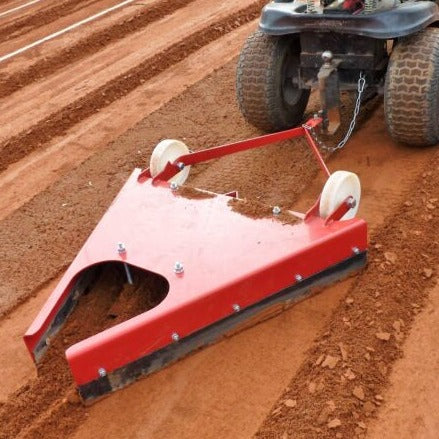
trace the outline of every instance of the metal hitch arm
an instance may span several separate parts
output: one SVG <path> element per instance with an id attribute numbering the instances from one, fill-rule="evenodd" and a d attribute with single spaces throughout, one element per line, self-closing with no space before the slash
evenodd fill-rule
<path id="1" fill-rule="evenodd" d="M 324 62 L 319 71 L 318 75 L 320 98 L 321 107 L 323 112 L 323 129 L 329 134 L 334 134 L 340 126 L 341 122 L 340 109 L 340 90 L 339 85 L 338 70 L 337 68 L 340 63 L 340 60 L 334 60 L 331 51 L 326 51 L 321 55 Z"/>
<path id="2" fill-rule="evenodd" d="M 310 119 L 302 126 L 279 132 L 219 146 L 183 155 L 179 157 L 173 162 L 168 162 L 163 171 L 153 177 L 148 169 L 143 170 L 138 178 L 139 183 L 149 178 L 153 178 L 153 185 L 159 181 L 167 181 L 178 173 L 187 166 L 219 158 L 236 153 L 261 147 L 281 141 L 300 137 L 304 137 L 315 156 L 324 173 L 329 177 L 330 173 L 318 149 L 312 136 L 310 135 L 309 130 L 316 127 L 322 123 L 322 117 L 315 117 Z"/>

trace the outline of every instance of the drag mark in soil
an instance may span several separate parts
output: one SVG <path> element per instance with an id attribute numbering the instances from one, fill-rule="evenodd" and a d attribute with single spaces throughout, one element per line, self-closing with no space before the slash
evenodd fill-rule
<path id="1" fill-rule="evenodd" d="M 260 14 L 261 7 L 265 4 L 267 0 L 258 0 L 254 4 L 199 31 L 159 54 L 155 55 L 129 71 L 109 82 L 95 91 L 63 108 L 60 112 L 54 114 L 27 130 L 4 142 L 0 147 L 1 156 L 0 163 L 0 170 L 6 169 L 8 165 L 19 160 L 34 150 L 42 146 L 54 137 L 65 134 L 67 130 L 79 122 L 124 96 L 146 81 L 167 69 L 172 65 L 182 60 L 200 48 L 244 24 L 256 19 Z"/>
<path id="2" fill-rule="evenodd" d="M 38 368 L 38 377 L 30 381 L 10 396 L 0 409 L 0 438 L 5 439 L 14 437 L 27 438 L 55 438 L 66 437 L 76 429 L 86 412 L 80 401 L 75 389 L 64 354 L 66 348 L 77 342 L 152 308 L 162 301 L 167 291 L 167 283 L 163 279 L 147 275 L 138 269 L 132 269 L 135 285 L 124 285 L 125 275 L 123 268 L 114 264 L 107 264 L 103 269 L 95 284 L 90 291 L 80 298 L 77 307 L 51 345 Z"/>
<path id="3" fill-rule="evenodd" d="M 4 55 L 0 57 L 0 64 L 19 55 L 51 40 L 60 37 L 66 33 L 70 32 L 80 27 L 90 23 L 110 13 L 127 6 L 135 0 L 125 0 L 113 6 L 100 11 L 94 14 L 63 28 L 41 38 Z"/>
<path id="4" fill-rule="evenodd" d="M 3 17 L 10 14 L 22 9 L 23 9 L 32 5 L 38 3 L 43 0 L 32 0 L 28 2 L 21 5 L 17 6 L 5 11 L 0 13 L 0 17 Z"/>
<path id="5" fill-rule="evenodd" d="M 65 0 L 48 9 L 41 10 L 34 14 L 19 19 L 15 19 L 11 24 L 2 26 L 0 29 L 0 40 L 3 42 L 19 37 L 36 28 L 45 26 L 64 16 L 101 1 L 102 0 L 85 0 L 79 1 Z"/>
<path id="6" fill-rule="evenodd" d="M 63 67 L 67 64 L 71 64 L 89 55 L 93 54 L 112 43 L 122 39 L 128 35 L 145 27 L 155 21 L 159 20 L 194 1 L 192 0 L 166 0 L 147 8 L 132 17 L 98 32 L 74 45 L 63 50 L 54 55 L 43 58 L 27 68 L 4 78 L 0 80 L 0 99 L 6 97 L 32 83 L 48 76 Z"/>
<path id="7" fill-rule="evenodd" d="M 403 355 L 402 345 L 413 323 L 415 317 L 424 306 L 430 290 L 436 283 L 435 268 L 439 255 L 437 232 L 439 225 L 439 200 L 436 195 L 439 184 L 439 154 L 436 155 L 426 170 L 411 187 L 416 189 L 406 193 L 406 201 L 393 214 L 388 217 L 371 242 L 369 266 L 349 291 L 346 298 L 334 312 L 330 322 L 310 350 L 309 358 L 301 367 L 256 434 L 257 438 L 283 437 L 288 438 L 364 438 L 369 419 L 375 415 L 383 399 L 382 395 L 389 383 L 389 373 L 395 361 Z"/>

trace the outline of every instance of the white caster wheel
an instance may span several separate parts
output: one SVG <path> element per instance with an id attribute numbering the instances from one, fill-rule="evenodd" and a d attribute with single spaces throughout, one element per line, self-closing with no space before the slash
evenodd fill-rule
<path id="1" fill-rule="evenodd" d="M 361 185 L 358 176 L 354 173 L 346 171 L 335 171 L 328 179 L 324 186 L 320 200 L 319 211 L 321 218 L 326 218 L 334 212 L 348 196 L 352 196 L 356 202 L 356 206 L 352 208 L 340 219 L 345 220 L 354 218 L 358 210 L 361 197 Z"/>
<path id="2" fill-rule="evenodd" d="M 174 162 L 177 158 L 190 152 L 187 146 L 182 141 L 170 139 L 165 139 L 158 143 L 153 150 L 150 160 L 150 170 L 152 177 L 154 177 L 164 170 L 168 162 Z M 190 170 L 190 166 L 186 166 L 185 168 L 169 180 L 170 183 L 175 183 L 181 186 L 187 180 Z"/>

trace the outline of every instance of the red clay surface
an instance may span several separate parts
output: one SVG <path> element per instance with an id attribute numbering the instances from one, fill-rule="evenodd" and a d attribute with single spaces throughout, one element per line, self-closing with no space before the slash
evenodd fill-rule
<path id="1" fill-rule="evenodd" d="M 2 115 L 0 187 L 5 188 L 0 199 L 0 316 L 0 420 L 0 438 L 176 437 L 345 438 L 435 438 L 437 430 L 437 343 L 432 328 L 438 327 L 438 290 L 437 285 L 439 156 L 436 148 L 414 149 L 392 143 L 385 130 L 382 106 L 378 99 L 363 110 L 362 122 L 346 149 L 327 158 L 330 170 L 345 169 L 358 173 L 364 190 L 359 215 L 369 221 L 371 244 L 369 265 L 362 273 L 327 289 L 279 315 L 222 341 L 85 409 L 77 400 L 63 354 L 66 345 L 150 307 L 109 274 L 84 298 L 36 373 L 20 338 L 47 295 L 135 166 L 145 166 L 154 145 L 163 138 L 180 138 L 194 150 L 260 134 L 242 120 L 235 103 L 234 80 L 235 59 L 242 39 L 251 31 L 263 1 L 214 3 L 201 0 L 173 2 L 157 0 L 127 8 L 4 64 L 0 74 Z M 311 205 L 325 183 L 305 145 L 300 142 L 287 142 L 261 150 L 243 153 L 193 168 L 189 185 L 221 193 L 236 190 L 256 207 L 263 203 L 302 211 Z M 113 4 L 109 1 L 51 1 L 47 0 L 0 19 L 3 35 L 0 56 Z M 2 2 L 0 12 L 21 3 Z"/>
<path id="2" fill-rule="evenodd" d="M 439 417 L 435 415 L 439 404 L 439 390 L 437 377 L 439 373 L 439 353 L 436 348 L 437 340 L 433 328 L 437 328 L 439 324 L 439 288 L 437 283 L 435 289 L 431 292 L 425 308 L 414 324 L 404 346 L 404 357 L 396 362 L 395 366 L 390 376 L 391 387 L 387 393 L 384 406 L 371 426 L 369 437 L 373 439 L 384 439 L 397 437 L 403 439 L 418 437 L 429 439 L 436 438 L 439 430 Z"/>

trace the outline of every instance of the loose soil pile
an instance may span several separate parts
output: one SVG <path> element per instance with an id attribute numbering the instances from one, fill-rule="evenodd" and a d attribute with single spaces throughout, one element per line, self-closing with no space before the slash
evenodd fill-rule
<path id="1" fill-rule="evenodd" d="M 236 212 L 254 219 L 268 218 L 272 218 L 285 224 L 295 225 L 301 221 L 301 220 L 289 212 L 285 210 L 278 206 L 280 212 L 275 214 L 273 211 L 274 207 L 269 206 L 262 203 L 254 200 L 242 199 L 231 199 L 228 203 L 232 210 Z"/>

